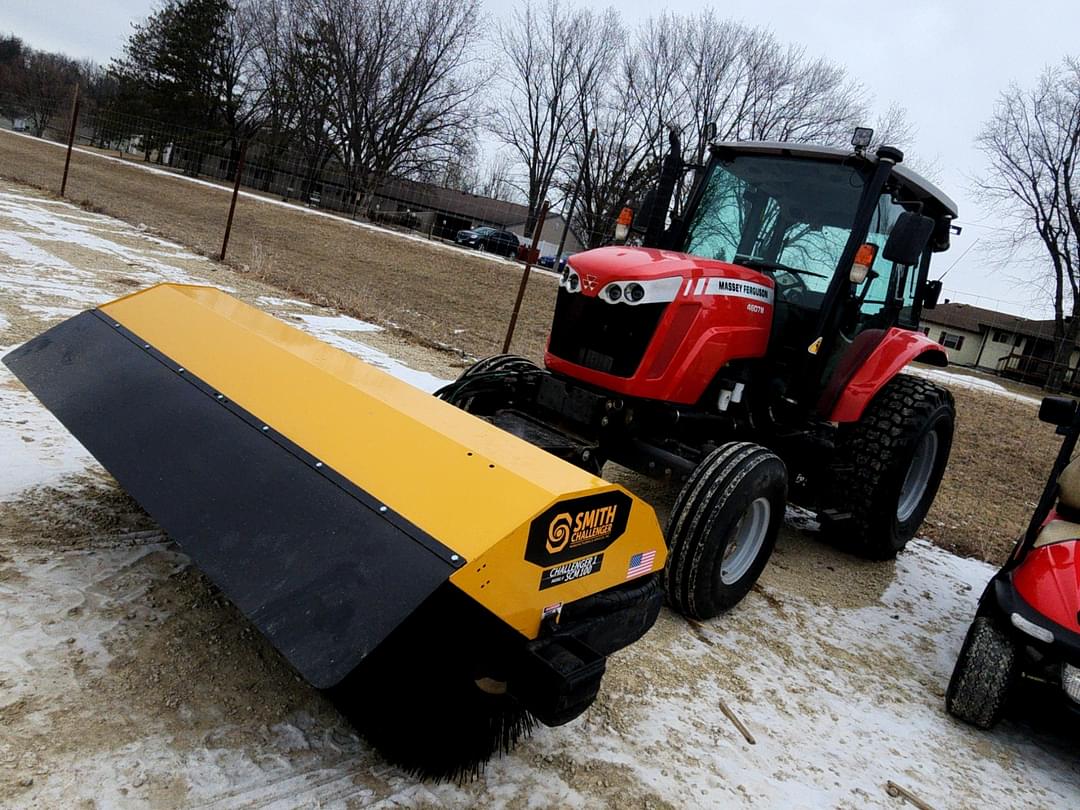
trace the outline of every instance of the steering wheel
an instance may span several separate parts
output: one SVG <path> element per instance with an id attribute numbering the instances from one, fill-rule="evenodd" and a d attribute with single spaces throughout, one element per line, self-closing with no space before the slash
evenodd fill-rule
<path id="1" fill-rule="evenodd" d="M 808 292 L 808 288 L 805 282 L 800 276 L 786 270 L 781 270 L 771 274 L 775 282 L 777 294 L 786 302 L 792 304 L 802 304 Z"/>
<path id="2" fill-rule="evenodd" d="M 759 257 L 755 257 L 739 254 L 734 257 L 734 263 L 753 269 L 765 270 L 774 278 L 779 296 L 787 303 L 798 305 L 803 304 L 809 290 L 802 276 L 806 275 L 826 279 L 828 276 Z"/>

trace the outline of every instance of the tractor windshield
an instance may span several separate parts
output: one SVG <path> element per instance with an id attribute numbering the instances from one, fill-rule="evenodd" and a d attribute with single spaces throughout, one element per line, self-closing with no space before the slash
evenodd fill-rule
<path id="1" fill-rule="evenodd" d="M 694 255 L 736 263 L 774 273 L 781 285 L 787 276 L 791 283 L 799 282 L 804 305 L 814 306 L 813 299 L 823 296 L 849 238 L 866 177 L 866 169 L 849 164 L 769 155 L 742 155 L 714 160 L 694 210 L 688 219 L 683 251 Z"/>

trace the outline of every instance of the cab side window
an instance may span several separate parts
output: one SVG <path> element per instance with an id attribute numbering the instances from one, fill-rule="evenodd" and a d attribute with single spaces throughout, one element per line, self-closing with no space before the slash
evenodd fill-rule
<path id="1" fill-rule="evenodd" d="M 879 314 L 885 307 L 891 296 L 902 296 L 899 320 L 902 325 L 912 325 L 912 316 L 919 275 L 919 266 L 896 266 L 882 257 L 882 251 L 892 229 L 899 216 L 905 209 L 893 200 L 889 193 L 881 194 L 867 234 L 867 241 L 876 245 L 878 252 L 866 281 L 857 289 L 856 294 L 860 301 L 860 320 L 865 320 Z"/>

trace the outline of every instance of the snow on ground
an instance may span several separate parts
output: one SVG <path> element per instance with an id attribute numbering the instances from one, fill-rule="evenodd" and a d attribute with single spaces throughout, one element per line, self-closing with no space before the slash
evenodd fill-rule
<path id="1" fill-rule="evenodd" d="M 29 392 L 16 384 L 5 366 L 0 366 L 0 457 L 2 464 L 0 475 L 0 502 L 12 500 L 31 487 L 45 485 L 66 475 L 84 470 L 93 461 L 90 456 L 66 431 L 56 430 L 59 426 L 55 419 L 41 407 Z M 0 347 L 0 357 L 8 350 Z"/>
<path id="2" fill-rule="evenodd" d="M 795 512 L 758 587 L 736 610 L 706 625 L 692 625 L 666 610 L 647 638 L 610 659 L 601 695 L 586 715 L 561 728 L 540 730 L 511 755 L 492 762 L 481 780 L 463 785 L 421 784 L 380 760 L 318 694 L 297 681 L 279 660 L 256 645 L 244 620 L 201 590 L 183 554 L 148 523 L 62 427 L 0 365 L 0 805 L 12 807 L 696 807 L 904 807 L 884 791 L 887 780 L 900 784 L 937 809 L 953 807 L 1078 807 L 1080 778 L 1074 738 L 1014 717 L 989 734 L 953 722 L 943 711 L 944 686 L 990 567 L 916 541 L 893 564 L 856 561 L 813 538 Z M 381 336 L 368 324 L 276 295 L 171 244 L 149 239 L 122 223 L 0 186 L 0 345 L 10 347 L 74 312 L 160 280 L 231 284 L 278 316 L 429 390 L 441 382 L 439 375 L 416 371 L 368 342 Z M 628 475 L 623 481 L 666 510 L 674 494 Z M 745 741 L 721 709 L 721 700 L 748 725 L 756 743 Z"/>
<path id="3" fill-rule="evenodd" d="M 974 375 L 948 371 L 924 366 L 911 365 L 907 367 L 906 372 L 947 385 L 982 391 L 1017 401 L 1037 405 L 1041 403 L 1040 399 L 1011 391 L 1001 384 Z"/>

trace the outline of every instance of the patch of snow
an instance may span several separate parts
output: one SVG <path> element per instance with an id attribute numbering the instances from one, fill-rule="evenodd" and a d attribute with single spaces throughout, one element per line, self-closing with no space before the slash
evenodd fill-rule
<path id="1" fill-rule="evenodd" d="M 313 308 L 312 304 L 296 299 L 286 299 L 270 296 L 259 296 L 256 300 L 258 304 L 265 307 L 284 308 L 291 308 L 295 307 L 306 308 Z"/>
<path id="2" fill-rule="evenodd" d="M 91 456 L 37 400 L 21 386 L 5 365 L 0 364 L 0 457 L 3 461 L 0 477 L 0 502 L 13 500 L 22 492 L 32 487 L 52 484 L 66 475 L 83 471 L 94 462 Z M 10 349 L 0 348 L 0 358 Z"/>
<path id="3" fill-rule="evenodd" d="M 1015 401 L 1039 405 L 1041 400 L 1033 397 L 1013 392 L 1001 384 L 975 376 L 916 365 L 909 365 L 904 371 L 945 385 L 981 391 L 1004 397 Z"/>
<path id="4" fill-rule="evenodd" d="M 39 265 L 48 260 L 70 269 L 70 264 L 54 256 L 48 259 L 44 248 L 30 245 L 34 254 L 29 256 L 27 237 L 39 242 L 58 242 L 67 245 L 76 245 L 89 250 L 113 256 L 140 270 L 152 273 L 161 281 L 171 281 L 181 283 L 194 283 L 192 276 L 179 268 L 150 256 L 144 249 L 128 246 L 104 237 L 98 229 L 91 228 L 85 223 L 92 222 L 101 223 L 107 221 L 104 217 L 94 220 L 77 216 L 78 209 L 72 206 L 70 211 L 48 210 L 42 206 L 29 204 L 23 199 L 0 192 L 0 213 L 24 225 L 26 229 L 21 236 L 14 236 L 15 245 L 6 245 L 0 241 L 0 250 L 17 259 Z"/>
<path id="5" fill-rule="evenodd" d="M 375 332 L 382 331 L 382 327 L 344 315 L 316 315 L 300 314 L 291 316 L 302 322 L 305 328 L 310 332 L 316 334 L 342 332 L 350 333 L 361 332 Z"/>

